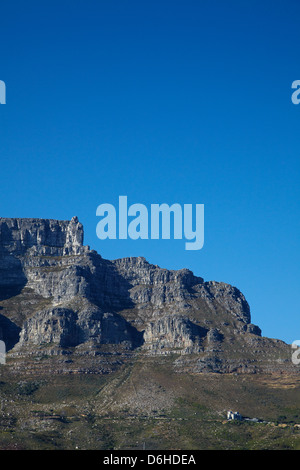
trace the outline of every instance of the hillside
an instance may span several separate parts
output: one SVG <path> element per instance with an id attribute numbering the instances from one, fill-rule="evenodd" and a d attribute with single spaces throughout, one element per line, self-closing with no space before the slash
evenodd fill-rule
<path id="1" fill-rule="evenodd" d="M 0 339 L 5 342 L 7 350 L 6 365 L 1 365 L 0 392 L 1 401 L 0 448 L 139 448 L 145 442 L 150 448 L 179 449 L 204 448 L 299 448 L 299 390 L 300 380 L 299 369 L 291 362 L 291 347 L 280 340 L 263 337 L 259 326 L 252 324 L 249 304 L 239 289 L 223 282 L 207 281 L 186 269 L 172 271 L 150 264 L 143 257 L 106 260 L 85 244 L 82 225 L 75 216 L 71 221 L 39 219 L 0 219 Z M 249 417 L 256 417 L 265 422 L 227 423 L 226 411 L 232 408 Z"/>

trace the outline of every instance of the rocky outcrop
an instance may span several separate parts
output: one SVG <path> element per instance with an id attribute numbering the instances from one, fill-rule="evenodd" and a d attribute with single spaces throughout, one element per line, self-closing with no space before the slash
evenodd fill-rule
<path id="1" fill-rule="evenodd" d="M 184 318 L 177 315 L 166 315 L 154 322 L 150 322 L 144 332 L 144 348 L 155 354 L 170 354 L 177 350 L 178 350 L 183 354 L 196 353 L 203 350 L 202 343 L 203 338 L 205 338 L 208 331 L 204 328 L 191 322 L 188 318 Z"/>
<path id="2" fill-rule="evenodd" d="M 60 307 L 56 307 L 43 310 L 27 320 L 25 322 L 21 331 L 20 338 L 17 349 L 19 349 L 28 342 L 33 345 L 43 345 L 47 346 L 52 344 L 65 348 L 75 347 L 83 343 L 92 342 L 96 345 L 105 344 L 121 344 L 126 347 L 131 349 L 140 345 L 142 340 L 141 335 L 133 328 L 123 318 L 116 314 L 108 312 L 103 313 L 100 309 L 95 306 L 87 304 L 79 309 L 75 309 Z"/>
<path id="3" fill-rule="evenodd" d="M 206 369 L 224 371 L 231 360 L 235 364 L 237 355 L 244 368 L 249 354 L 247 348 L 249 344 L 259 344 L 252 340 L 261 337 L 261 329 L 251 323 L 250 308 L 244 296 L 237 288 L 225 283 L 212 281 L 206 282 L 187 269 L 169 270 L 150 264 L 143 257 L 119 259 L 113 261 L 105 260 L 96 252 L 83 244 L 84 238 L 83 228 L 76 216 L 69 221 L 62 221 L 42 219 L 16 219 L 0 218 L 0 339 L 4 340 L 12 354 L 44 347 L 60 350 L 79 351 L 81 346 L 86 344 L 92 350 L 119 351 L 134 351 L 138 354 L 153 355 L 180 355 L 186 368 L 189 355 L 198 359 L 193 362 L 194 372 Z M 274 354 L 274 345 L 271 340 L 265 340 L 256 350 L 263 348 L 266 358 L 269 350 Z"/>
<path id="4" fill-rule="evenodd" d="M 69 221 L 60 221 L 48 219 L 36 219 L 32 218 L 26 219 L 22 219 L 0 218 L 0 251 L 8 253 L 12 255 L 21 255 L 26 253 L 29 256 L 41 255 L 42 256 L 61 256 L 74 254 L 78 255 L 84 253 L 88 248 L 83 247 L 83 227 L 76 216 Z"/>

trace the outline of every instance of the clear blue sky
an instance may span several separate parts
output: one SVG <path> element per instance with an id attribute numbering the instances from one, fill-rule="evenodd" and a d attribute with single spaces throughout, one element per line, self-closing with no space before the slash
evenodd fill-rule
<path id="1" fill-rule="evenodd" d="M 32 217 L 69 219 L 76 214 L 85 227 L 85 242 L 107 259 L 129 256 L 144 256 L 149 262 L 171 269 L 188 268 L 206 280 L 222 281 L 235 285 L 244 293 L 251 307 L 252 320 L 262 328 L 263 335 L 282 339 L 288 343 L 300 338 L 299 305 L 299 205 L 300 107 L 291 103 L 291 83 L 300 78 L 300 2 L 296 0 L 226 0 L 142 0 L 51 0 L 1 1 L 0 31 L 1 47 L 0 77 L 7 85 L 7 104 L 0 106 L 1 197 L 0 215 L 6 217 Z M 119 195 L 127 195 L 129 204 L 174 203 L 203 203 L 205 207 L 205 244 L 201 251 L 185 251 L 184 241 L 152 240 L 99 240 L 96 235 L 96 207 L 102 203 L 116 204 Z"/>

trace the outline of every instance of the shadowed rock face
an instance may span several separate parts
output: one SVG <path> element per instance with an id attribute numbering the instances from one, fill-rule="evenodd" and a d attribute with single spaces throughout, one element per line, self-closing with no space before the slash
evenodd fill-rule
<path id="1" fill-rule="evenodd" d="M 13 348 L 15 344 L 19 341 L 19 337 L 21 329 L 20 327 L 19 327 L 13 322 L 3 315 L 0 314 L 0 340 L 4 342 L 6 346 L 6 350 L 8 351 Z"/>
<path id="2" fill-rule="evenodd" d="M 0 334 L 14 351 L 21 353 L 29 348 L 34 351 L 36 347 L 73 348 L 88 344 L 93 348 L 109 347 L 112 353 L 117 346 L 122 346 L 123 350 L 136 350 L 148 355 L 178 354 L 183 357 L 198 357 L 194 370 L 203 370 L 208 363 L 210 369 L 221 371 L 228 362 L 225 355 L 238 350 L 243 361 L 247 361 L 249 345 L 259 353 L 270 350 L 270 340 L 261 337 L 261 329 L 251 323 L 250 308 L 243 294 L 235 287 L 221 282 L 205 281 L 187 269 L 172 271 L 150 264 L 143 257 L 119 259 L 113 261 L 105 260 L 96 252 L 83 245 L 83 226 L 74 216 L 71 221 L 62 221 L 42 219 L 16 219 L 0 218 Z M 179 360 L 178 367 L 185 363 Z M 224 358 L 216 357 L 222 353 Z"/>

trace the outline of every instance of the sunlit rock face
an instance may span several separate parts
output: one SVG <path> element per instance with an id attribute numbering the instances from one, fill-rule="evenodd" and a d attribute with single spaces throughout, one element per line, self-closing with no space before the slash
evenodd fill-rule
<path id="1" fill-rule="evenodd" d="M 0 218 L 0 340 L 5 341 L 8 350 L 20 354 L 46 347 L 55 354 L 68 350 L 68 354 L 79 353 L 86 344 L 85 353 L 121 354 L 124 359 L 128 351 L 148 356 L 178 355 L 177 367 L 200 372 L 207 371 L 220 372 L 238 370 L 253 371 L 262 360 L 270 367 L 284 357 L 283 342 L 262 337 L 260 328 L 252 324 L 249 306 L 243 294 L 235 287 L 223 282 L 207 281 L 195 275 L 188 269 L 170 270 L 151 264 L 142 257 L 125 258 L 114 260 L 105 260 L 95 251 L 84 245 L 84 230 L 76 216 L 69 221 L 41 219 L 28 219 Z"/>

